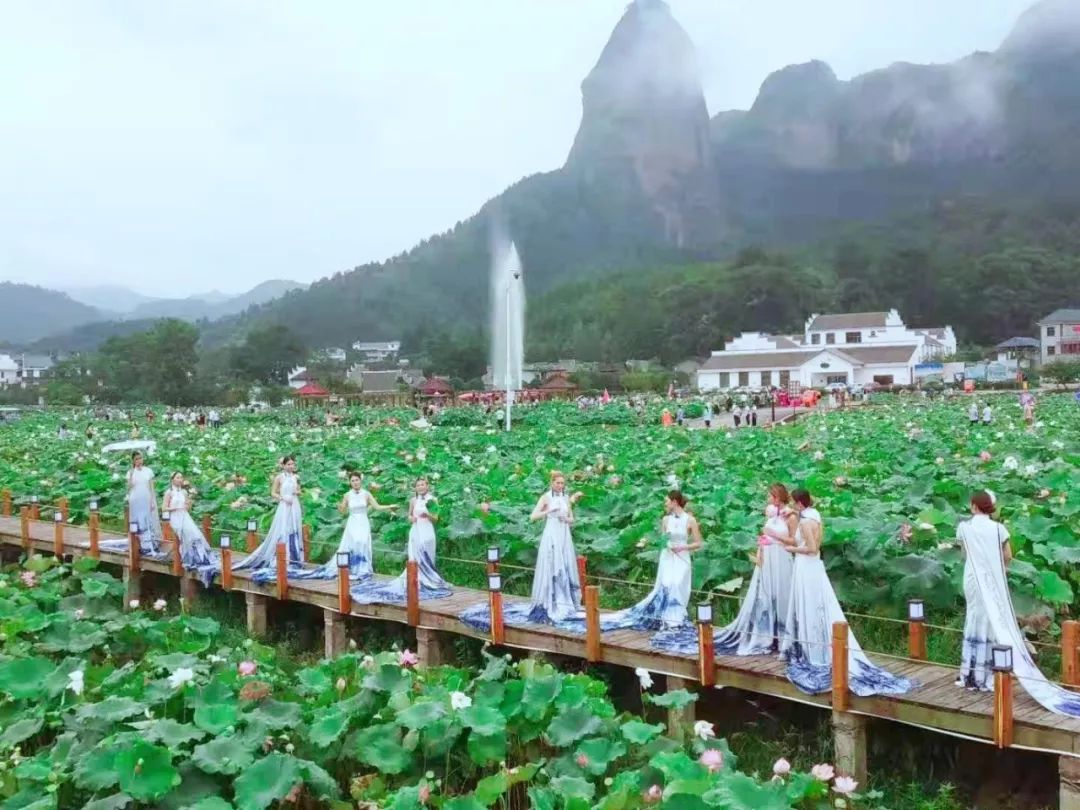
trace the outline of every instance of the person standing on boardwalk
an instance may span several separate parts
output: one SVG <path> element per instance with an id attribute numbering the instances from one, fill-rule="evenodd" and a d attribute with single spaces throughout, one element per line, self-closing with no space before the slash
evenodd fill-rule
<path id="1" fill-rule="evenodd" d="M 550 474 L 550 489 L 540 497 L 530 517 L 534 521 L 544 520 L 544 528 L 540 539 L 530 601 L 529 621 L 553 623 L 581 612 L 581 586 L 571 529 L 574 523 L 573 505 L 580 498 L 580 494 L 570 496 L 566 491 L 566 479 L 563 473 L 556 470 Z"/>
<path id="2" fill-rule="evenodd" d="M 189 511 L 193 501 L 181 472 L 174 472 L 170 479 L 170 485 L 163 498 L 162 509 L 168 516 L 170 526 L 180 547 L 181 564 L 187 570 L 195 572 L 205 587 L 209 587 L 215 575 L 221 571 L 221 561 L 219 553 L 215 552 L 191 516 Z"/>
<path id="3" fill-rule="evenodd" d="M 130 523 L 137 524 L 141 550 L 146 553 L 158 552 L 162 535 L 162 531 L 154 488 L 154 471 L 144 464 L 144 457 L 140 451 L 134 451 L 131 457 L 132 464 L 127 474 L 127 497 Z"/>
<path id="4" fill-rule="evenodd" d="M 303 562 L 302 511 L 300 503 L 301 489 L 295 458 L 290 455 L 281 459 L 279 472 L 274 476 L 271 486 L 271 498 L 278 504 L 270 528 L 261 544 L 247 557 L 233 565 L 233 571 L 249 570 L 257 573 L 253 579 L 271 581 L 276 576 L 276 548 L 279 541 L 286 543 L 287 564 L 298 565 Z"/>

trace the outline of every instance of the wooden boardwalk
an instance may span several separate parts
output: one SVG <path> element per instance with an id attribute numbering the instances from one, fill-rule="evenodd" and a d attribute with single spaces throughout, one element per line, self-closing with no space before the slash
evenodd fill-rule
<path id="1" fill-rule="evenodd" d="M 907 695 L 884 697 L 851 697 L 843 716 L 856 719 L 879 718 L 993 743 L 993 695 L 986 693 L 972 693 L 954 686 L 957 668 L 895 659 L 870 654 L 871 659 L 894 672 L 919 681 L 920 686 Z M 601 657 L 604 662 L 668 675 L 677 686 L 693 686 L 698 680 L 698 658 L 651 649 L 649 633 L 623 629 L 601 635 Z M 1018 685 L 1014 697 L 1014 746 L 1070 757 L 1080 756 L 1080 720 L 1049 713 L 1031 699 Z M 797 690 L 786 678 L 783 664 L 774 657 L 716 657 L 716 685 L 832 709 L 832 695 L 809 696 Z M 462 624 L 456 616 L 466 607 L 488 599 L 487 592 L 459 588 L 446 599 L 420 601 L 418 629 L 486 639 L 488 635 Z M 586 637 L 539 625 L 522 627 L 506 625 L 504 646 L 586 659 Z M 289 581 L 287 600 L 307 604 L 326 610 L 328 629 L 333 621 L 340 621 L 336 581 Z M 408 624 L 405 605 L 352 605 L 350 616 Z M 276 586 L 255 584 L 244 571 L 235 573 L 231 589 L 248 594 L 249 613 L 252 603 L 263 604 L 276 597 Z M 30 546 L 45 555 L 55 553 L 53 522 L 30 521 Z M 76 557 L 89 553 L 89 531 L 82 526 L 64 526 L 64 553 Z M 0 517 L 0 545 L 23 547 L 19 517 Z M 141 559 L 141 571 L 172 575 L 171 563 Z M 100 551 L 100 562 L 125 569 L 128 565 L 127 555 Z M 101 542 L 127 539 L 102 533 Z M 526 601 L 519 597 L 503 595 L 506 603 Z M 237 550 L 234 561 L 245 556 Z"/>

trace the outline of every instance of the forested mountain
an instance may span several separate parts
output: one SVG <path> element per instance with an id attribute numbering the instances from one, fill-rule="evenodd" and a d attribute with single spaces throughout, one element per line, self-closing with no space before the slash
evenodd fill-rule
<path id="1" fill-rule="evenodd" d="M 924 215 L 895 220 L 886 225 L 856 226 L 828 242 L 794 252 L 745 248 L 733 261 L 638 270 L 565 285 L 529 304 L 529 360 L 549 361 L 564 357 L 608 361 L 657 357 L 671 365 L 691 356 L 704 356 L 741 331 L 800 332 L 810 312 L 871 311 L 898 308 L 910 326 L 954 325 L 963 342 L 988 345 L 1009 336 L 1033 334 L 1034 320 L 1061 306 L 1080 301 L 1080 204 L 1046 204 L 1020 209 L 969 203 L 944 205 Z"/>
<path id="2" fill-rule="evenodd" d="M 628 7 L 583 87 L 583 120 L 563 169 L 523 180 L 487 204 L 477 215 L 400 256 L 328 278 L 237 321 L 221 322 L 205 335 L 219 343 L 259 321 L 288 323 L 310 345 L 338 345 L 349 340 L 405 337 L 413 350 L 434 333 L 444 337 L 486 323 L 490 233 L 500 229 L 516 241 L 525 266 L 533 323 L 561 317 L 542 308 L 560 301 L 582 306 L 570 290 L 620 288 L 626 294 L 656 280 L 647 268 L 694 265 L 689 276 L 718 272 L 717 286 L 726 284 L 721 260 L 752 244 L 772 248 L 834 240 L 852 222 L 889 222 L 902 217 L 905 224 L 860 236 L 873 244 L 874 262 L 853 262 L 850 248 L 820 249 L 814 256 L 829 308 L 876 300 L 879 306 L 912 305 L 906 294 L 932 277 L 941 294 L 967 282 L 961 270 L 998 249 L 957 245 L 947 259 L 921 237 L 950 243 L 950 206 L 963 211 L 993 231 L 995 217 L 1011 219 L 1010 247 L 1046 248 L 1038 221 L 1006 209 L 1059 200 L 1064 212 L 1080 194 L 1080 5 L 1071 0 L 1042 0 L 1026 13 L 998 52 L 974 54 L 949 65 L 898 64 L 842 83 L 824 63 L 791 66 L 767 78 L 753 107 L 708 118 L 691 42 L 662 0 L 635 0 Z M 1026 330 L 1046 298 L 1042 294 L 1010 296 L 1012 314 L 987 329 L 973 325 L 963 339 L 991 339 Z M 749 321 L 717 300 L 708 319 L 729 332 Z M 799 277 L 767 274 L 777 285 L 791 287 Z M 920 304 L 907 318 L 942 314 Z M 532 348 L 549 345 L 548 336 L 531 332 Z M 640 353 L 612 337 L 620 355 Z M 546 298 L 534 297 L 568 283 L 578 284 Z M 625 271 L 591 285 L 586 280 L 614 271 Z M 905 262 L 885 258 L 909 249 Z M 580 340 L 596 347 L 595 333 Z"/>
<path id="3" fill-rule="evenodd" d="M 102 313 L 94 308 L 80 303 L 63 293 L 31 285 L 6 282 L 0 282 L 0 343 L 24 344 L 56 331 L 73 328 L 103 318 Z"/>

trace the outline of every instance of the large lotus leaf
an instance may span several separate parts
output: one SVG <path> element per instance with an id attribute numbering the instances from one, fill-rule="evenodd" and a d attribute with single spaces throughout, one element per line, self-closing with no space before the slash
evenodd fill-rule
<path id="1" fill-rule="evenodd" d="M 583 768 L 594 776 L 600 776 L 604 774 L 611 763 L 626 753 L 626 747 L 620 740 L 606 737 L 599 737 L 583 740 L 577 747 L 576 752 L 579 757 L 583 756 L 587 763 Z"/>
<path id="2" fill-rule="evenodd" d="M 361 761 L 386 774 L 399 774 L 408 767 L 412 759 L 411 754 L 403 748 L 401 730 L 396 724 L 380 724 L 363 729 L 354 736 L 356 747 L 354 755 Z"/>
<path id="3" fill-rule="evenodd" d="M 1072 602 L 1074 596 L 1072 587 L 1055 572 L 1051 571 L 1042 571 L 1036 586 L 1036 593 L 1043 599 L 1052 604 L 1067 604 Z"/>
<path id="4" fill-rule="evenodd" d="M 384 664 L 379 667 L 377 672 L 370 674 L 364 679 L 363 686 L 367 689 L 384 692 L 396 693 L 406 690 L 411 682 L 410 676 L 404 674 L 399 666 Z"/>
<path id="5" fill-rule="evenodd" d="M 1075 565 L 1080 563 L 1080 546 L 1065 544 L 1035 544 L 1032 550 L 1034 554 L 1051 563 L 1066 565 Z"/>
<path id="6" fill-rule="evenodd" d="M 314 667 L 300 670 L 296 674 L 296 678 L 300 688 L 301 693 L 309 695 L 318 695 L 329 691 L 332 685 L 331 676 L 321 668 Z"/>
<path id="7" fill-rule="evenodd" d="M 77 713 L 80 719 L 92 718 L 110 722 L 115 722 L 141 714 L 147 709 L 146 704 L 124 697 L 111 696 L 97 703 L 80 706 Z"/>
<path id="8" fill-rule="evenodd" d="M 24 718 L 7 725 L 0 736 L 0 749 L 14 746 L 33 736 L 41 729 L 44 723 L 44 717 L 39 715 L 32 717 Z"/>
<path id="9" fill-rule="evenodd" d="M 538 720 L 547 715 L 562 688 L 563 681 L 559 676 L 554 675 L 546 677 L 526 679 L 522 700 L 525 716 L 532 720 Z"/>
<path id="10" fill-rule="evenodd" d="M 77 762 L 73 774 L 76 785 L 89 790 L 101 790 L 117 784 L 118 780 L 118 773 L 116 765 L 116 759 L 121 747 L 117 743 L 110 741 L 98 745 L 94 750 Z"/>
<path id="11" fill-rule="evenodd" d="M 166 748 L 139 741 L 117 753 L 115 764 L 121 790 L 140 801 L 149 801 L 160 798 L 180 783 L 180 776 L 171 763 L 171 755 Z"/>
<path id="12" fill-rule="evenodd" d="M 141 728 L 145 740 L 149 742 L 161 743 L 173 751 L 191 742 L 200 740 L 206 736 L 206 732 L 190 724 L 180 723 L 170 718 L 164 718 L 143 723 L 132 723 L 132 727 Z"/>
<path id="13" fill-rule="evenodd" d="M 238 773 L 248 767 L 254 760 L 255 745 L 250 741 L 237 735 L 223 735 L 195 747 L 192 756 L 192 762 L 206 773 L 231 775 Z"/>
<path id="14" fill-rule="evenodd" d="M 199 662 L 198 656 L 186 653 L 169 653 L 171 654 L 155 655 L 152 660 L 154 665 L 159 671 L 162 670 L 169 672 L 173 672 L 181 668 L 194 668 Z"/>
<path id="15" fill-rule="evenodd" d="M 918 597 L 925 598 L 932 597 L 947 581 L 945 567 L 939 559 L 917 555 L 908 555 L 890 561 L 886 569 L 891 577 L 895 577 L 894 592 L 898 598 Z"/>
<path id="16" fill-rule="evenodd" d="M 462 725 L 470 729 L 476 734 L 488 736 L 504 732 L 506 727 L 506 720 L 500 711 L 488 706 L 474 705 L 460 711 L 457 716 Z"/>
<path id="17" fill-rule="evenodd" d="M 621 730 L 623 737 L 631 743 L 638 745 L 644 744 L 663 733 L 664 729 L 664 724 L 650 724 L 637 720 L 631 720 L 622 725 Z"/>
<path id="18" fill-rule="evenodd" d="M 203 706 L 235 703 L 235 694 L 233 688 L 226 684 L 219 675 L 213 679 L 202 688 L 198 690 L 189 690 L 185 693 L 184 698 L 187 705 L 196 708 Z"/>
<path id="19" fill-rule="evenodd" d="M 16 700 L 37 698 L 46 692 L 45 678 L 54 670 L 54 664 L 46 658 L 36 657 L 26 657 L 0 662 L 0 691 L 5 692 Z"/>
<path id="20" fill-rule="evenodd" d="M 505 732 L 489 735 L 481 735 L 474 732 L 469 734 L 467 741 L 467 750 L 471 759 L 477 764 L 483 766 L 504 761 L 507 755 L 507 741 Z"/>
<path id="21" fill-rule="evenodd" d="M 434 701 L 425 701 L 415 703 L 397 714 L 396 721 L 407 729 L 421 730 L 426 729 L 433 723 L 447 714 L 447 710 L 444 704 Z"/>
<path id="22" fill-rule="evenodd" d="M 34 786 L 19 791 L 2 803 L 2 810 L 57 810 L 57 799 L 55 794 L 47 794 L 42 797 L 40 787 Z"/>
<path id="23" fill-rule="evenodd" d="M 272 729 L 292 728 L 299 724 L 301 713 L 301 708 L 299 704 L 273 700 L 264 700 L 255 711 L 249 712 L 246 716 L 249 721 L 263 723 Z"/>
<path id="24" fill-rule="evenodd" d="M 576 707 L 565 710 L 555 717 L 548 727 L 546 734 L 551 744 L 557 747 L 564 747 L 585 736 L 597 733 L 603 726 L 603 722 L 585 707 Z"/>
<path id="25" fill-rule="evenodd" d="M 284 798 L 302 778 L 299 762 L 294 757 L 276 752 L 273 752 L 246 768 L 234 782 L 235 803 L 239 810 L 261 810 Z"/>
<path id="26" fill-rule="evenodd" d="M 218 796 L 207 796 L 190 805 L 186 805 L 182 810 L 234 810 L 233 805 Z"/>
<path id="27" fill-rule="evenodd" d="M 671 690 L 659 695 L 654 695 L 648 692 L 643 696 L 646 702 L 665 708 L 674 709 L 681 709 L 697 701 L 698 696 L 686 690 L 680 689 L 678 690 Z"/>
<path id="28" fill-rule="evenodd" d="M 485 807 L 489 807 L 509 789 L 510 784 L 506 771 L 501 771 L 478 781 L 474 791 L 475 798 Z"/>
<path id="29" fill-rule="evenodd" d="M 350 717 L 337 706 L 331 706 L 318 711 L 308 730 L 308 737 L 313 745 L 321 749 L 326 747 L 337 741 L 348 727 Z"/>
<path id="30" fill-rule="evenodd" d="M 337 783 L 332 776 L 316 763 L 308 760 L 298 759 L 300 773 L 305 783 L 313 794 L 321 799 L 336 798 L 339 794 Z"/>
<path id="31" fill-rule="evenodd" d="M 533 786 L 528 789 L 529 806 L 538 810 L 555 810 L 557 806 L 558 794 L 550 788 Z"/>
<path id="32" fill-rule="evenodd" d="M 564 797 L 586 799 L 592 799 L 595 793 L 595 786 L 589 781 L 579 777 L 567 776 L 561 776 L 551 781 L 551 785 L 558 793 Z"/>
<path id="33" fill-rule="evenodd" d="M 181 781 L 179 785 L 157 803 L 156 810 L 180 810 L 207 798 L 219 796 L 222 792 L 222 785 L 221 780 L 202 771 L 189 759 L 178 764 Z"/>
<path id="34" fill-rule="evenodd" d="M 234 727 L 237 723 L 239 715 L 236 705 L 227 703 L 200 706 L 195 710 L 193 719 L 196 726 L 201 729 L 212 734 L 220 734 L 230 727 Z"/>
<path id="35" fill-rule="evenodd" d="M 689 758 L 684 751 L 677 751 L 658 754 L 651 759 L 649 764 L 661 772 L 668 783 L 681 780 L 688 781 L 696 781 L 704 779 L 707 772 L 703 766 Z"/>

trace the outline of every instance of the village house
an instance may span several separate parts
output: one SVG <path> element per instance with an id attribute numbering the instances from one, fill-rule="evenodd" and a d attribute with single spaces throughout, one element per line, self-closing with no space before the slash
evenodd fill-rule
<path id="1" fill-rule="evenodd" d="M 1038 322 L 1040 337 L 1042 365 L 1060 358 L 1071 360 L 1080 360 L 1080 308 L 1070 308 L 1066 309 L 1058 309 Z"/>
<path id="2" fill-rule="evenodd" d="M 19 381 L 19 364 L 8 354 L 0 353 L 0 387 L 4 387 L 17 384 Z"/>
<path id="3" fill-rule="evenodd" d="M 771 335 L 763 333 L 744 333 L 726 344 L 723 350 L 715 351 L 696 372 L 698 390 L 706 391 L 745 387 L 755 388 L 824 387 L 834 384 L 861 385 L 873 383 L 881 385 L 911 385 L 916 378 L 916 366 L 935 363 L 957 351 L 956 337 L 951 327 L 912 329 L 905 325 L 896 309 L 886 312 L 811 315 L 801 335 Z"/>
<path id="4" fill-rule="evenodd" d="M 402 341 L 372 342 L 358 342 L 352 343 L 352 349 L 359 354 L 363 362 L 370 363 L 380 363 L 396 359 L 400 351 Z"/>

